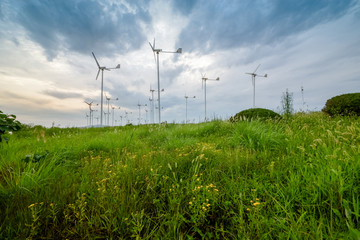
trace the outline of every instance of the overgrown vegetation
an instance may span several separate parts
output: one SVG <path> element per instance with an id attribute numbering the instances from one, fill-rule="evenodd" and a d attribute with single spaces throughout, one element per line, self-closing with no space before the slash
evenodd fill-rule
<path id="1" fill-rule="evenodd" d="M 13 134 L 10 143 L 0 145 L 0 239 L 207 239 L 358 239 L 360 235 L 360 120 L 355 117 L 338 117 L 330 118 L 320 113 L 298 114 L 288 120 L 244 121 L 233 123 L 217 121 L 199 124 L 183 125 L 170 124 L 160 126 L 150 125 L 95 129 L 24 128 Z"/>
<path id="2" fill-rule="evenodd" d="M 21 128 L 21 124 L 20 122 L 16 120 L 16 116 L 14 115 L 10 115 L 4 114 L 0 109 L 0 142 L 4 141 L 7 142 L 8 142 L 8 137 L 5 136 L 5 133 L 12 133 L 12 131 L 16 131 L 20 129 Z"/>
<path id="3" fill-rule="evenodd" d="M 260 108 L 253 108 L 245 110 L 244 110 L 238 113 L 234 116 L 230 118 L 231 123 L 232 122 L 235 122 L 247 120 L 247 121 L 254 120 L 259 120 L 276 119 L 280 119 L 281 116 L 277 113 L 271 110 Z"/>
<path id="4" fill-rule="evenodd" d="M 321 110 L 331 116 L 333 116 L 339 115 L 346 116 L 353 115 L 360 116 L 360 93 L 351 93 L 349 94 L 345 94 L 334 97 L 326 101 L 325 107 Z"/>

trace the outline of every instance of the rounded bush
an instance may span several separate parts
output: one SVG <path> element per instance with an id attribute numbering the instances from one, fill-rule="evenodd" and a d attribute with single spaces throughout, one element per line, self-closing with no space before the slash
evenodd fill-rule
<path id="1" fill-rule="evenodd" d="M 325 107 L 321 110 L 324 112 L 330 115 L 330 116 L 341 115 L 343 116 L 354 115 L 360 116 L 360 93 L 352 93 L 348 94 L 345 94 L 334 97 L 326 101 Z"/>
<path id="2" fill-rule="evenodd" d="M 240 112 L 238 113 L 234 116 L 230 118 L 231 123 L 232 122 L 235 122 L 243 120 L 249 120 L 258 119 L 262 120 L 267 119 L 272 119 L 281 118 L 281 116 L 277 113 L 271 110 L 260 108 L 251 108 L 253 109 L 248 109 Z"/>

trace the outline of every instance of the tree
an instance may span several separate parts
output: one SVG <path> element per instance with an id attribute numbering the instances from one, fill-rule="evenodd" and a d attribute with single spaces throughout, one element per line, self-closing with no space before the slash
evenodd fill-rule
<path id="1" fill-rule="evenodd" d="M 4 139 L 5 142 L 8 142 L 8 138 L 3 136 L 6 132 L 16 131 L 20 129 L 21 128 L 21 124 L 20 122 L 16 120 L 16 116 L 14 115 L 10 115 L 4 114 L 1 110 L 0 112 L 0 141 L 1 143 Z"/>
<path id="2" fill-rule="evenodd" d="M 287 88 L 285 94 L 284 92 L 281 99 L 282 109 L 282 113 L 284 116 L 288 116 L 292 115 L 294 111 L 293 106 L 293 93 L 289 93 L 288 89 Z"/>

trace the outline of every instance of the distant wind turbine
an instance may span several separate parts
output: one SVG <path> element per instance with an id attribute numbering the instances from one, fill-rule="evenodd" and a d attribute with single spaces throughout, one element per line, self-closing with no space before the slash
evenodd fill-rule
<path id="1" fill-rule="evenodd" d="M 105 93 L 105 97 L 107 101 L 108 109 L 107 116 L 108 114 L 107 119 L 107 125 L 110 126 L 109 119 L 110 114 L 109 109 L 109 107 L 110 103 L 109 105 L 110 100 L 118 100 L 118 98 L 114 99 L 111 99 L 109 96 L 108 98 L 106 94 Z"/>
<path id="2" fill-rule="evenodd" d="M 88 124 L 92 126 L 93 124 L 93 113 L 91 112 L 96 111 L 92 109 L 93 101 L 92 102 L 88 102 L 84 101 L 89 107 L 90 114 L 89 118 L 90 116 L 90 124 Z M 96 105 L 98 105 L 97 103 Z"/>
<path id="3" fill-rule="evenodd" d="M 196 96 L 194 96 L 190 97 L 185 94 L 185 96 L 184 96 L 186 100 L 186 115 L 185 124 L 189 123 L 188 122 L 187 117 L 187 112 L 188 98 L 196 98 Z"/>
<path id="4" fill-rule="evenodd" d="M 202 85 L 204 88 L 205 104 L 205 122 L 207 121 L 206 112 L 207 108 L 206 105 L 207 107 L 206 102 L 206 82 L 209 80 L 214 81 L 218 81 L 221 79 L 218 77 L 215 79 L 206 78 L 205 75 L 207 74 L 202 74 Z"/>
<path id="5" fill-rule="evenodd" d="M 110 71 L 112 69 L 120 69 L 120 64 L 113 68 L 108 68 L 104 66 L 100 66 L 100 65 L 96 58 L 94 53 L 92 51 L 92 54 L 95 60 L 98 67 L 98 72 L 96 77 L 96 81 L 99 75 L 101 69 L 102 74 L 101 85 L 101 116 L 100 124 L 102 127 L 103 123 L 103 74 L 104 70 L 106 70 Z"/>
<path id="6" fill-rule="evenodd" d="M 268 75 L 267 74 L 263 75 L 259 75 L 255 73 L 257 71 L 261 64 L 260 63 L 256 69 L 255 69 L 253 73 L 245 73 L 250 75 L 252 76 L 253 92 L 253 108 L 255 108 L 255 78 L 258 77 L 265 77 L 265 79 Z"/>

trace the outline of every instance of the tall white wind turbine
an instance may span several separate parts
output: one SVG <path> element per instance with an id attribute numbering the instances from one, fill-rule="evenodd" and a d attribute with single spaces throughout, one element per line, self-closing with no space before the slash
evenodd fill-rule
<path id="1" fill-rule="evenodd" d="M 253 93 L 253 108 L 255 108 L 255 78 L 258 77 L 265 77 L 265 79 L 268 75 L 267 74 L 263 75 L 260 75 L 256 74 L 256 72 L 260 66 L 261 65 L 260 63 L 256 69 L 255 69 L 253 73 L 245 73 L 251 75 L 252 77 Z"/>
<path id="2" fill-rule="evenodd" d="M 95 60 L 98 67 L 98 72 L 96 77 L 96 81 L 99 75 L 101 69 L 102 74 L 101 83 L 101 112 L 100 116 L 101 116 L 100 124 L 102 127 L 103 123 L 103 74 L 104 70 L 106 70 L 110 71 L 112 69 L 120 69 L 120 64 L 113 68 L 108 68 L 104 66 L 100 66 L 99 62 L 98 62 L 94 53 L 92 51 L 92 54 Z"/>
<path id="3" fill-rule="evenodd" d="M 206 98 L 206 82 L 210 80 L 211 81 L 218 81 L 221 79 L 218 77 L 215 79 L 211 79 L 204 76 L 207 74 L 202 74 L 202 85 L 204 89 L 205 105 L 205 119 L 204 117 L 205 122 L 207 121 L 207 117 L 206 112 L 207 114 L 206 109 L 207 111 Z"/>
<path id="4" fill-rule="evenodd" d="M 158 106 L 159 112 L 158 111 L 159 120 L 159 126 L 161 123 L 161 114 L 160 97 L 160 83 L 159 66 L 159 54 L 160 52 L 167 53 L 176 53 L 181 54 L 182 52 L 182 48 L 178 48 L 177 51 L 173 52 L 174 51 L 164 51 L 161 49 L 156 49 L 155 46 L 155 38 L 153 44 L 153 46 L 149 41 L 149 44 L 154 54 L 155 61 L 157 64 L 157 71 L 158 89 Z M 157 56 L 157 58 L 155 58 L 155 57 L 155 52 Z"/>

